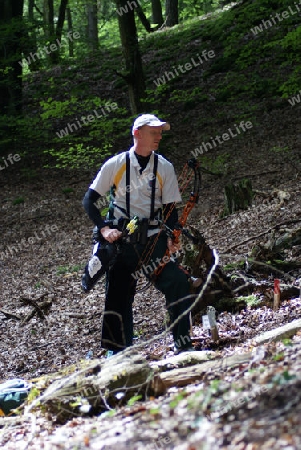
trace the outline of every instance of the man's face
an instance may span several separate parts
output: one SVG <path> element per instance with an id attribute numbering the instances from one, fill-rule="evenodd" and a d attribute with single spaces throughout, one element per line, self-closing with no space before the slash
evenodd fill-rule
<path id="1" fill-rule="evenodd" d="M 151 150 L 157 150 L 160 142 L 162 138 L 162 127 L 154 127 L 146 125 L 144 126 L 138 130 L 139 132 L 137 137 L 143 147 L 149 148 Z"/>

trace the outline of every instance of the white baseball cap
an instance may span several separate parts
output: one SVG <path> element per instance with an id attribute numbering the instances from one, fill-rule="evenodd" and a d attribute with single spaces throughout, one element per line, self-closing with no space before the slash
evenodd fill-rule
<path id="1" fill-rule="evenodd" d="M 132 129 L 132 133 L 134 136 L 134 131 L 139 128 L 145 125 L 156 127 L 162 127 L 163 130 L 170 130 L 170 125 L 168 122 L 160 121 L 155 115 L 149 114 L 142 114 L 135 119 Z"/>

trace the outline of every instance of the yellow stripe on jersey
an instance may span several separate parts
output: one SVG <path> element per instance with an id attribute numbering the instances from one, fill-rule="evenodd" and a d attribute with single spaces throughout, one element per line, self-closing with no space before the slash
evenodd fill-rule
<path id="1" fill-rule="evenodd" d="M 126 169 L 126 164 L 124 163 L 119 169 L 116 174 L 114 178 L 113 183 L 115 186 L 117 191 L 118 187 L 118 186 Z"/>
<path id="2" fill-rule="evenodd" d="M 157 172 L 157 178 L 159 182 L 161 190 L 162 190 L 163 184 L 162 178 L 160 174 Z"/>

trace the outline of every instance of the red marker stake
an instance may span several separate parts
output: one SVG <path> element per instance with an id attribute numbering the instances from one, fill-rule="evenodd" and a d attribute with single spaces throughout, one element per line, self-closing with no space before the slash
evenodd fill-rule
<path id="1" fill-rule="evenodd" d="M 275 311 L 279 309 L 280 305 L 280 294 L 281 296 L 280 289 L 280 281 L 279 279 L 275 279 L 274 282 L 274 301 L 273 308 Z"/>

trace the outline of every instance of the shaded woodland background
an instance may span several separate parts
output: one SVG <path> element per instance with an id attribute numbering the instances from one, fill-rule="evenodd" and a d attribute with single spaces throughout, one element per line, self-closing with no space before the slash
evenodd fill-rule
<path id="1" fill-rule="evenodd" d="M 23 156 L 48 158 L 52 165 L 63 167 L 94 167 L 106 157 L 129 145 L 129 127 L 137 112 L 150 111 L 162 115 L 173 122 L 179 134 L 166 136 L 162 151 L 172 155 L 179 146 L 186 156 L 197 147 L 244 120 L 252 122 L 253 128 L 249 139 L 261 139 L 257 129 L 270 111 L 285 116 L 291 105 L 287 100 L 299 94 L 300 15 L 296 5 L 285 2 L 245 1 L 227 6 L 214 1 L 195 2 L 191 1 L 141 2 L 53 1 L 1 1 L 1 37 L 0 106 L 1 110 L 0 143 L 3 155 L 9 152 L 22 152 Z M 267 147 L 265 151 L 295 157 L 294 151 L 284 138 L 286 131 L 272 125 L 271 136 L 278 140 Z M 231 148 L 232 140 L 219 144 L 219 152 L 212 163 L 210 152 L 203 151 L 201 161 L 203 165 L 226 165 L 225 146 Z M 189 70 L 179 71 L 178 66 L 200 61 L 198 56 L 210 51 L 215 55 Z M 285 13 L 285 19 L 276 19 L 278 13 Z M 237 139 L 246 139 L 243 132 Z M 115 109 L 104 107 L 113 104 Z M 80 120 L 90 115 L 90 120 Z M 299 98 L 293 104 L 298 107 Z"/>

